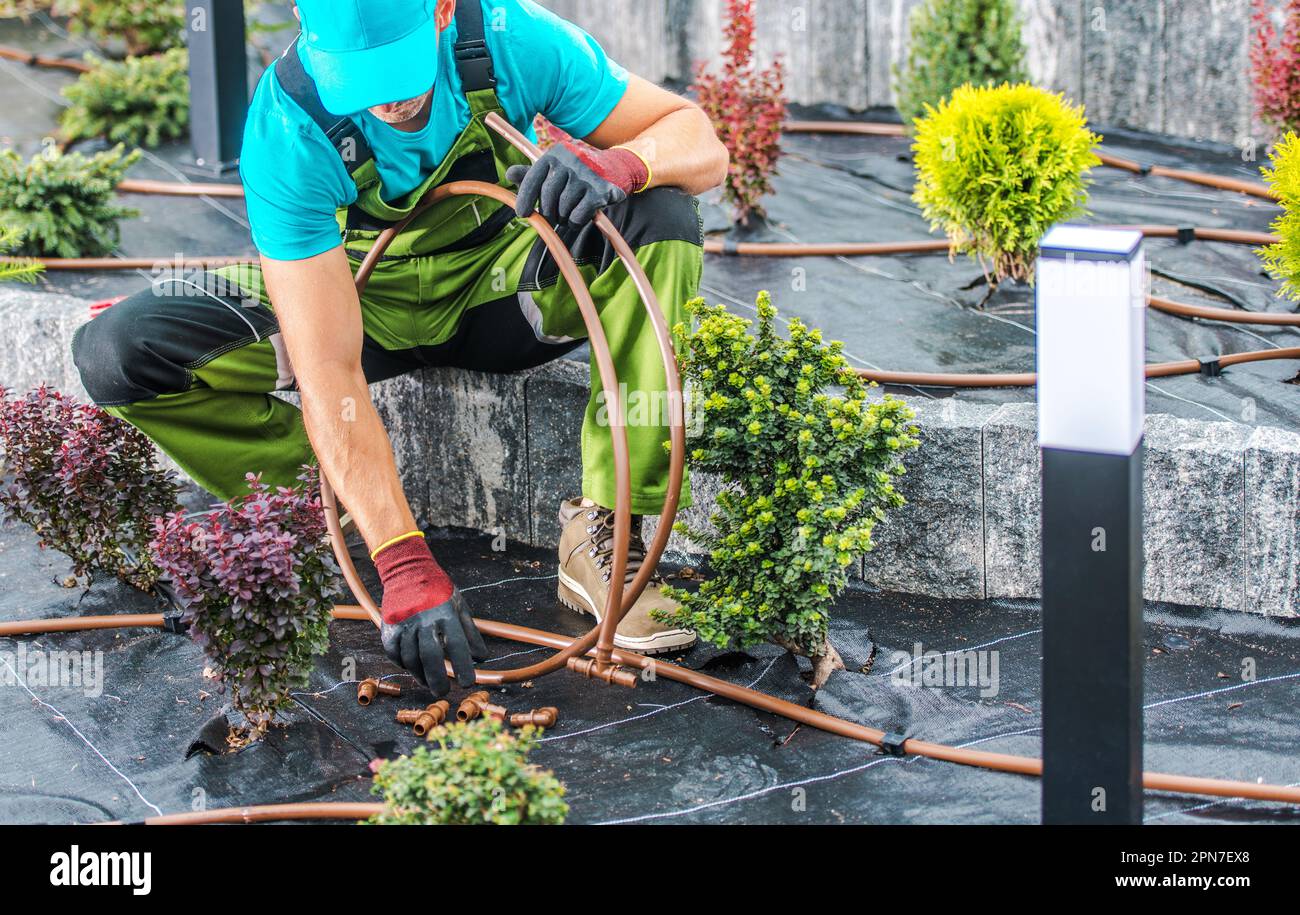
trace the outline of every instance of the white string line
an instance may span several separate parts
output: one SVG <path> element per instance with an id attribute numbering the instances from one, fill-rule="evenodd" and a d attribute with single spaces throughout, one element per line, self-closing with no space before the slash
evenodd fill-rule
<path id="1" fill-rule="evenodd" d="M 792 789 L 857 773 L 881 764 L 891 762 L 905 762 L 901 757 L 883 756 L 867 763 L 833 773 L 802 780 L 782 783 L 755 790 L 732 798 L 725 798 L 697 805 L 693 807 L 674 811 L 646 814 L 638 816 L 598 822 L 596 825 L 621 825 L 663 818 L 687 815 L 708 809 L 758 797 L 783 789 Z"/>
<path id="2" fill-rule="evenodd" d="M 503 584 L 521 581 L 544 581 L 558 578 L 558 572 L 557 574 L 544 576 L 522 576 L 502 579 L 494 582 L 461 588 L 462 593 L 485 588 L 495 587 Z"/>
<path id="3" fill-rule="evenodd" d="M 38 81 L 31 78 L 24 72 L 22 66 L 6 59 L 0 57 L 0 68 L 8 72 L 21 83 L 29 89 L 36 92 L 60 107 L 69 107 L 71 103 L 65 98 L 49 89 Z"/>
<path id="4" fill-rule="evenodd" d="M 180 183 L 189 185 L 194 183 L 187 175 L 147 149 L 141 148 L 142 156 L 159 168 L 176 178 Z M 199 199 L 212 208 L 240 226 L 251 231 L 250 224 L 216 199 L 207 195 L 200 195 Z"/>
<path id="5" fill-rule="evenodd" d="M 1186 701 L 1208 697 L 1257 685 L 1300 678 L 1300 672 L 1296 672 L 1267 678 L 1260 680 L 1249 681 L 1199 693 L 1153 703 L 1143 706 L 1146 710 Z"/>
<path id="6" fill-rule="evenodd" d="M 1002 637 L 979 645 L 946 650 L 942 653 L 944 657 L 968 651 L 982 650 L 999 644 L 1042 632 L 1041 627 L 1036 629 Z M 902 664 L 885 674 L 886 677 L 891 676 L 923 659 L 924 658 L 911 658 L 910 660 Z"/>
<path id="7" fill-rule="evenodd" d="M 541 738 L 538 742 L 542 743 L 585 735 L 611 727 L 647 718 L 669 710 L 674 709 L 708 698 L 712 693 L 701 693 L 701 694 L 680 702 L 657 707 L 648 712 L 618 720 L 604 723 L 582 730 L 570 733 Z M 746 688 L 752 688 L 762 679 L 781 656 L 777 655 L 772 660 Z"/>
<path id="8" fill-rule="evenodd" d="M 1148 381 L 1146 386 L 1158 394 L 1163 394 L 1168 398 L 1179 400 L 1194 407 L 1199 407 L 1213 413 L 1221 419 L 1230 422 L 1237 422 L 1230 416 L 1228 416 L 1201 402 L 1187 398 L 1179 394 L 1174 394 L 1173 391 L 1167 391 L 1162 387 L 1156 387 L 1153 383 Z"/>
<path id="9" fill-rule="evenodd" d="M 116 774 L 120 778 L 128 784 L 139 799 L 156 813 L 162 816 L 162 810 L 146 798 L 134 782 L 116 767 L 72 722 L 63 712 L 43 700 L 33 691 L 4 656 L 0 654 L 0 660 L 14 677 L 16 682 L 30 695 L 33 700 L 53 713 L 59 719 Z"/>

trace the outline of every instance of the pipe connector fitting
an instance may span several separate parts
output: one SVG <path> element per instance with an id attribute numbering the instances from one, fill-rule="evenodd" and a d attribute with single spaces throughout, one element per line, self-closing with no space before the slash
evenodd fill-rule
<path id="1" fill-rule="evenodd" d="M 549 728 L 554 726 L 558 720 L 558 709 L 554 707 L 543 707 L 528 712 L 511 714 L 509 718 L 510 725 L 514 727 L 522 727 L 531 725 L 543 728 Z"/>
<path id="2" fill-rule="evenodd" d="M 456 721 L 465 722 L 473 720 L 483 715 L 491 704 L 489 694 L 485 691 L 480 690 L 471 694 L 461 701 L 456 712 Z"/>
<path id="3" fill-rule="evenodd" d="M 608 684 L 615 684 L 634 689 L 638 680 L 637 674 L 630 670 L 626 670 L 614 664 L 601 664 L 595 659 L 573 657 L 568 660 L 567 665 L 570 670 L 592 679 L 598 679 Z"/>
<path id="4" fill-rule="evenodd" d="M 396 715 L 396 721 L 401 724 L 412 726 L 414 733 L 418 736 L 425 736 L 434 728 L 442 724 L 450 713 L 450 704 L 445 700 L 440 700 L 423 709 L 417 709 L 399 710 Z"/>
<path id="5" fill-rule="evenodd" d="M 358 683 L 357 694 L 357 700 L 360 705 L 367 706 L 375 699 L 377 695 L 401 696 L 401 687 L 396 684 L 392 684 L 381 681 L 377 678 L 368 678 Z"/>

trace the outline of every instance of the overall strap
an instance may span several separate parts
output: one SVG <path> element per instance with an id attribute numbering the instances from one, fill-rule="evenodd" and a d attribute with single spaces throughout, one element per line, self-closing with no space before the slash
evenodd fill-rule
<path id="1" fill-rule="evenodd" d="M 481 0 L 463 0 L 456 5 L 455 20 L 457 28 L 457 40 L 453 47 L 455 60 L 463 90 L 466 94 L 487 89 L 493 89 L 496 85 L 492 61 L 485 39 L 485 27 Z"/>
<path id="2" fill-rule="evenodd" d="M 306 72 L 299 55 L 296 39 L 275 64 L 276 76 L 282 88 L 322 130 L 337 152 L 350 176 L 374 156 L 359 127 L 347 116 L 340 117 L 329 113 L 324 106 L 315 83 Z"/>

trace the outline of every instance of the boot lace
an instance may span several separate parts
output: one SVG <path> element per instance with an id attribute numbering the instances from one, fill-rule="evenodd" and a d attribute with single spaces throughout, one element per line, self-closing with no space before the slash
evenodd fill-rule
<path id="1" fill-rule="evenodd" d="M 589 540 L 587 550 L 598 569 L 602 570 L 602 581 L 609 583 L 613 563 L 615 514 L 613 510 L 596 507 L 583 509 Z M 633 515 L 624 583 L 631 583 L 642 566 L 646 555 L 646 550 L 641 533 L 641 518 Z M 657 583 L 662 580 L 657 573 L 650 579 Z"/>

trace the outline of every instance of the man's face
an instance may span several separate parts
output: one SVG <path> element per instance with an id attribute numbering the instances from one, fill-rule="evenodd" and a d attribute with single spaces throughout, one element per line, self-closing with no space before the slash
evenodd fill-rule
<path id="1" fill-rule="evenodd" d="M 368 109 L 376 118 L 391 125 L 398 125 L 417 117 L 423 110 L 432 95 L 432 88 L 430 90 L 414 98 L 372 107 Z"/>

